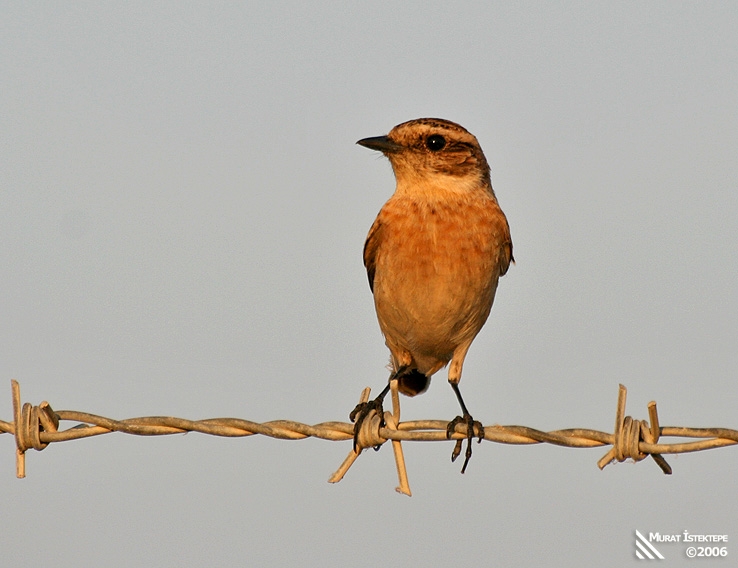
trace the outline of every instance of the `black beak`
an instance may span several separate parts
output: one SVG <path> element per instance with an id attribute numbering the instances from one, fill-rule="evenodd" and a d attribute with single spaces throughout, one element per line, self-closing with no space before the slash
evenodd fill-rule
<path id="1" fill-rule="evenodd" d="M 372 137 L 359 140 L 357 144 L 386 154 L 389 153 L 396 153 L 402 151 L 404 147 L 390 140 L 387 136 L 379 136 L 377 137 Z"/>

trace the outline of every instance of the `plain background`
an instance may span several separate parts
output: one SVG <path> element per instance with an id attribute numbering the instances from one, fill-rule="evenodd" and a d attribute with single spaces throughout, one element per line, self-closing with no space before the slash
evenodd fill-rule
<path id="1" fill-rule="evenodd" d="M 502 280 L 490 320 L 469 351 L 462 385 L 471 411 L 486 424 L 519 424 L 546 430 L 575 427 L 612 431 L 618 382 L 629 387 L 628 414 L 645 419 L 648 400 L 658 401 L 662 425 L 738 427 L 738 327 L 738 9 L 734 2 L 331 3 L 83 3 L 3 2 L 0 6 L 0 373 L 0 418 L 10 420 L 10 378 L 19 379 L 24 400 L 119 418 L 165 414 L 193 419 L 232 416 L 253 420 L 346 421 L 363 387 L 382 388 L 388 353 L 378 328 L 361 258 L 364 236 L 395 184 L 387 160 L 353 143 L 416 117 L 435 116 L 457 121 L 477 136 L 491 165 L 493 185 L 511 226 L 517 263 Z M 604 450 L 485 444 L 476 447 L 466 476 L 448 461 L 452 443 L 404 444 L 413 498 L 397 495 L 392 451 L 365 452 L 340 485 L 325 482 L 351 448 L 349 442 L 224 439 L 195 434 L 148 438 L 114 434 L 28 452 L 26 480 L 14 479 L 14 441 L 0 435 L 2 564 L 73 566 L 621 566 L 635 561 L 634 532 L 728 534 L 730 557 L 698 564 L 728 566 L 738 554 L 737 450 L 731 448 L 669 457 L 675 475 L 665 477 L 651 460 L 596 469 Z M 423 397 L 403 400 L 403 419 L 451 419 L 458 408 L 443 371 Z M 664 545 L 665 566 L 691 565 L 681 545 Z"/>

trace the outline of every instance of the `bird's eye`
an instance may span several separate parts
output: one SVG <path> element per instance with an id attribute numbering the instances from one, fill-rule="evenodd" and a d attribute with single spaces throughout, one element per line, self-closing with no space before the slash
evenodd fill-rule
<path id="1" fill-rule="evenodd" d="M 442 135 L 435 134 L 428 137 L 426 141 L 426 145 L 428 149 L 434 152 L 437 152 L 443 149 L 446 145 L 446 140 Z"/>

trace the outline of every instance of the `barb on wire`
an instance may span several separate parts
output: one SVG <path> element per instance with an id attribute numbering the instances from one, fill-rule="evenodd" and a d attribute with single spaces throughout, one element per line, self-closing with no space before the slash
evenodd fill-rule
<path id="1" fill-rule="evenodd" d="M 25 454 L 28 449 L 42 450 L 51 443 L 100 435 L 115 432 L 147 436 L 169 435 L 193 431 L 216 436 L 241 437 L 259 434 L 279 439 L 297 440 L 312 437 L 334 441 L 353 440 L 353 424 L 341 422 L 326 422 L 310 425 L 288 420 L 279 420 L 262 423 L 233 418 L 219 418 L 193 421 L 180 418 L 157 416 L 116 420 L 82 412 L 64 410 L 56 411 L 45 401 L 39 405 L 21 404 L 19 383 L 12 380 L 13 418 L 11 422 L 0 421 L 0 432 L 14 435 L 16 443 L 16 476 L 25 477 Z M 648 409 L 650 422 L 625 416 L 626 388 L 620 384 L 614 433 L 578 428 L 565 429 L 546 432 L 522 426 L 485 425 L 485 441 L 519 445 L 546 443 L 560 446 L 580 448 L 612 446 L 598 462 L 600 469 L 615 461 L 621 462 L 630 459 L 638 461 L 650 456 L 666 475 L 673 471 L 662 455 L 692 452 L 738 444 L 738 430 L 719 428 L 660 427 L 656 402 L 649 402 Z M 400 484 L 397 491 L 410 495 L 401 441 L 446 441 L 447 421 L 437 420 L 400 421 L 399 398 L 396 385 L 391 385 L 393 411 L 384 413 L 384 427 L 379 416 L 368 416 L 359 435 L 358 453 L 352 449 L 342 466 L 328 480 L 334 483 L 341 480 L 363 449 L 383 445 L 387 440 L 392 441 Z M 658 441 L 663 436 L 700 439 L 667 444 Z M 64 430 L 58 430 L 61 421 L 73 421 L 79 424 Z M 451 440 L 464 439 L 466 434 L 462 425 Z M 369 400 L 369 389 L 364 389 L 361 400 Z"/>

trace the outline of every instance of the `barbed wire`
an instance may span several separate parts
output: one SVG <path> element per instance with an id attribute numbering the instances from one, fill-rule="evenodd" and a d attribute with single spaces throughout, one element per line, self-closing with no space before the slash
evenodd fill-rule
<path id="1" fill-rule="evenodd" d="M 262 423 L 236 418 L 221 418 L 194 420 L 163 416 L 154 416 L 116 420 L 88 413 L 68 410 L 54 411 L 46 400 L 37 406 L 27 403 L 21 404 L 19 383 L 11 380 L 14 416 L 12 422 L 0 421 L 0 432 L 14 435 L 16 443 L 16 474 L 19 479 L 25 477 L 25 452 L 30 449 L 43 450 L 51 443 L 84 438 L 116 432 L 145 436 L 156 436 L 193 432 L 226 437 L 243 437 L 259 434 L 278 439 L 296 440 L 311 437 L 334 441 L 353 440 L 354 424 L 341 422 L 325 422 L 313 425 L 287 420 L 278 420 Z M 571 428 L 547 432 L 523 426 L 484 425 L 484 440 L 497 443 L 523 445 L 544 443 L 575 448 L 612 446 L 598 462 L 600 470 L 611 463 L 631 459 L 637 462 L 650 456 L 666 475 L 673 472 L 662 455 L 694 452 L 738 444 L 738 430 L 721 428 L 660 427 L 655 401 L 648 404 L 649 421 L 633 419 L 625 414 L 627 389 L 620 384 L 614 433 L 581 428 Z M 431 420 L 400 421 L 400 405 L 396 381 L 392 381 L 391 388 L 393 411 L 384 413 L 384 420 L 374 412 L 363 421 L 357 442 L 357 450 L 352 449 L 338 470 L 329 479 L 330 483 L 340 481 L 363 450 L 370 447 L 377 448 L 388 441 L 392 442 L 399 481 L 398 492 L 411 495 L 401 443 L 405 441 L 447 441 L 446 429 L 449 421 Z M 697 438 L 702 440 L 666 444 L 658 442 L 661 436 L 670 437 Z M 466 426 L 460 423 L 452 437 L 459 446 L 466 437 Z M 79 424 L 64 430 L 58 430 L 61 421 L 72 421 Z M 369 401 L 370 389 L 362 391 L 360 402 Z"/>

